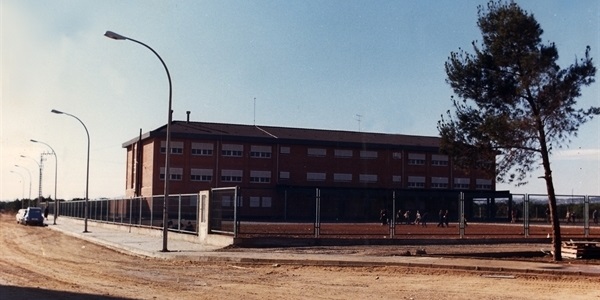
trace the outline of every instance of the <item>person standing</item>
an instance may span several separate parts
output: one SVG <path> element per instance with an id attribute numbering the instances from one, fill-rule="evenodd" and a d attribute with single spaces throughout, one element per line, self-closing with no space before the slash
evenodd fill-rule
<path id="1" fill-rule="evenodd" d="M 594 224 L 596 224 L 597 226 L 598 222 L 598 211 L 599 210 L 595 209 L 592 214 L 592 216 Z"/>
<path id="2" fill-rule="evenodd" d="M 445 227 L 449 227 L 449 212 L 450 211 L 446 210 L 444 216 L 444 224 L 447 226 Z"/>
<path id="3" fill-rule="evenodd" d="M 388 223 L 387 208 L 386 210 L 385 208 L 380 211 L 380 220 L 382 225 L 386 225 Z"/>
<path id="4" fill-rule="evenodd" d="M 427 221 L 428 213 L 426 212 L 424 212 L 421 217 L 421 218 L 420 222 L 422 227 L 427 227 Z"/>
<path id="5" fill-rule="evenodd" d="M 410 211 L 408 210 L 404 213 L 404 217 L 405 219 L 406 225 L 409 225 L 410 223 Z"/>
<path id="6" fill-rule="evenodd" d="M 444 211 L 442 210 L 440 210 L 438 214 L 438 222 L 437 227 L 444 227 Z"/>
<path id="7" fill-rule="evenodd" d="M 398 224 L 402 224 L 402 217 L 403 217 L 401 209 L 400 208 L 396 214 L 396 222 L 394 223 Z"/>
<path id="8" fill-rule="evenodd" d="M 414 223 L 415 225 L 419 225 L 421 221 L 421 215 L 418 209 L 416 212 L 416 215 Z"/>

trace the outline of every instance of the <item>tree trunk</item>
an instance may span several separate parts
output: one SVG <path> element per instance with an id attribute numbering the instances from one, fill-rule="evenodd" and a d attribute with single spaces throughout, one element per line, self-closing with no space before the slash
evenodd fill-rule
<path id="1" fill-rule="evenodd" d="M 545 142 L 545 136 L 542 130 L 543 143 L 541 143 L 541 148 L 542 160 L 544 171 L 544 178 L 546 182 L 546 186 L 548 195 L 548 199 L 552 223 L 552 230 L 553 234 L 552 238 L 553 254 L 553 261 L 562 261 L 561 245 L 562 243 L 561 238 L 560 227 L 560 223 L 557 206 L 556 196 L 553 184 L 552 172 L 550 166 L 549 156 Z"/>
<path id="2" fill-rule="evenodd" d="M 552 238 L 553 254 L 553 261 L 561 261 L 562 259 L 561 247 L 562 241 L 561 242 L 560 223 L 556 201 L 556 196 L 554 190 L 553 184 L 552 177 L 546 178 L 546 183 L 548 194 L 548 199 L 549 203 L 552 222 L 552 230 L 553 234 Z"/>
<path id="3" fill-rule="evenodd" d="M 538 129 L 541 150 L 542 162 L 544 170 L 544 174 L 543 178 L 545 179 L 552 222 L 552 230 L 553 234 L 552 238 L 553 254 L 553 261 L 562 261 L 560 223 L 557 206 L 556 196 L 553 184 L 553 180 L 548 149 L 546 142 L 546 136 L 544 127 L 540 117 L 535 109 L 536 113 L 536 121 Z"/>

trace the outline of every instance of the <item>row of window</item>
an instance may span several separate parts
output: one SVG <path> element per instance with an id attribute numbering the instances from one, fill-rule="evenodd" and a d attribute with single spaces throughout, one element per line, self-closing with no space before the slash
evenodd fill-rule
<path id="1" fill-rule="evenodd" d="M 243 157 L 244 149 L 244 145 L 236 144 L 223 144 L 220 152 L 222 156 L 229 157 Z M 191 151 L 192 155 L 203 156 L 212 156 L 214 153 L 214 143 L 192 143 L 192 147 Z M 272 146 L 250 145 L 250 158 L 272 158 Z M 413 165 L 417 166 L 426 164 L 426 154 L 420 153 L 408 153 L 408 165 Z M 431 166 L 448 166 L 449 160 L 448 155 L 433 154 L 431 157 Z M 334 149 L 333 152 L 335 158 L 353 158 L 356 151 L 349 149 Z M 328 153 L 328 149 L 324 148 L 307 148 L 307 155 L 311 157 L 326 157 Z M 365 150 L 361 150 L 357 152 L 361 159 L 377 159 L 379 155 L 378 151 Z M 171 154 L 183 154 L 184 145 L 183 142 L 170 142 Z M 403 152 L 392 152 L 392 158 L 396 160 L 403 158 Z M 282 146 L 279 153 L 286 154 L 290 154 L 291 150 L 289 146 Z M 161 153 L 165 153 L 166 149 L 166 143 L 164 140 L 161 144 Z"/>
<path id="2" fill-rule="evenodd" d="M 191 169 L 190 176 L 190 181 L 207 182 L 213 182 L 213 169 Z M 221 170 L 220 179 L 221 182 L 241 183 L 243 179 L 243 170 L 229 170 L 225 169 Z M 271 171 L 262 171 L 252 170 L 249 177 L 250 183 L 262 183 L 266 184 L 271 183 Z M 434 189 L 446 189 L 450 187 L 450 181 L 448 177 L 430 177 L 430 187 Z M 407 176 L 407 186 L 410 188 L 425 188 L 426 176 Z M 327 180 L 327 173 L 321 172 L 306 172 L 306 181 L 313 182 L 323 182 Z M 355 179 L 353 174 L 349 173 L 333 173 L 333 181 L 340 183 L 351 183 Z M 454 178 L 452 187 L 456 189 L 469 189 L 471 183 L 469 178 Z M 358 174 L 358 182 L 363 183 L 376 183 L 380 180 L 377 174 Z M 476 189 L 481 190 L 492 190 L 492 181 L 487 179 L 476 179 Z M 171 180 L 179 181 L 183 180 L 183 168 L 170 168 L 170 176 Z M 279 180 L 290 180 L 290 172 L 282 170 L 279 174 Z M 402 176 L 398 175 L 392 175 L 392 182 L 398 184 L 402 183 Z M 164 181 L 164 167 L 160 168 L 160 179 Z"/>
<path id="3" fill-rule="evenodd" d="M 272 197 L 264 196 L 254 196 L 248 197 L 246 202 L 245 198 L 240 196 L 238 198 L 237 207 L 243 207 L 247 205 L 252 208 L 270 208 L 272 205 Z M 232 196 L 224 195 L 226 196 L 222 196 L 221 201 L 223 207 L 232 207 L 234 204 Z"/>

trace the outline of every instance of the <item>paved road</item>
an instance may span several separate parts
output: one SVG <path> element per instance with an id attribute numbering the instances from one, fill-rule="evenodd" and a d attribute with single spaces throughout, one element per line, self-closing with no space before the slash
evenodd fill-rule
<path id="1" fill-rule="evenodd" d="M 379 266 L 383 265 L 414 266 L 497 272 L 533 273 L 554 274 L 600 276 L 600 265 L 569 264 L 567 260 L 562 263 L 553 263 L 495 260 L 416 256 L 368 256 L 324 254 L 273 253 L 264 251 L 258 252 L 248 251 L 238 252 L 218 251 L 216 246 L 203 245 L 192 241 L 186 241 L 179 239 L 168 239 L 168 252 L 162 252 L 163 244 L 163 239 L 161 235 L 151 235 L 129 232 L 111 228 L 94 222 L 88 222 L 88 233 L 83 233 L 83 221 L 62 217 L 57 220 L 57 226 L 49 222 L 48 228 L 82 239 L 109 247 L 121 252 L 143 256 L 165 259 L 197 261 L 223 261 L 277 264 L 322 265 L 351 266 Z"/>

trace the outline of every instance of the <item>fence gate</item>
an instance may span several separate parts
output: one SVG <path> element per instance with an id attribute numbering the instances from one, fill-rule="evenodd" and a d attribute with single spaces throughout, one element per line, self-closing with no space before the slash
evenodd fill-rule
<path id="1" fill-rule="evenodd" d="M 233 187 L 215 188 L 211 189 L 211 194 L 209 198 L 209 224 L 208 222 L 209 229 L 209 233 L 223 233 L 236 235 L 238 231 L 237 214 L 237 208 L 239 203 L 238 196 L 239 187 Z"/>

